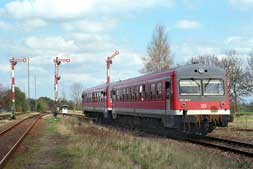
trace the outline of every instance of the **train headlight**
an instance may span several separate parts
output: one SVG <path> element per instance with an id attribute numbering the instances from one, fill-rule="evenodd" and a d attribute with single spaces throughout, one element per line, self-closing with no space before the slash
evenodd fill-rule
<path id="1" fill-rule="evenodd" d="M 205 70 L 203 68 L 199 68 L 198 72 L 201 74 L 203 74 Z"/>
<path id="2" fill-rule="evenodd" d="M 181 108 L 186 108 L 187 104 L 185 103 L 181 103 Z"/>
<path id="3" fill-rule="evenodd" d="M 225 102 L 221 102 L 220 104 L 221 108 L 225 108 L 225 104 L 226 106 Z"/>

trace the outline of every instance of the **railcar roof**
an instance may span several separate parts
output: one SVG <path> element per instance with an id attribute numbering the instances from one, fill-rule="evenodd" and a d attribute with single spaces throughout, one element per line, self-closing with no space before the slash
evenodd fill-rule
<path id="1" fill-rule="evenodd" d="M 115 82 L 111 83 L 111 86 L 119 87 L 120 86 L 131 83 L 132 84 L 143 81 L 148 81 L 153 79 L 157 79 L 165 77 L 168 75 L 170 75 L 174 72 L 177 74 L 184 74 L 184 75 L 196 73 L 195 70 L 197 70 L 197 71 L 201 68 L 205 70 L 208 70 L 208 74 L 225 74 L 225 72 L 223 69 L 216 67 L 208 65 L 202 64 L 190 64 L 186 65 L 181 65 L 170 69 L 166 71 L 153 73 L 148 74 L 132 78 L 126 79 L 127 80 L 122 80 Z M 94 91 L 94 92 L 99 91 L 104 91 L 106 86 L 105 84 L 103 84 L 87 89 L 85 89 L 85 92 Z"/>

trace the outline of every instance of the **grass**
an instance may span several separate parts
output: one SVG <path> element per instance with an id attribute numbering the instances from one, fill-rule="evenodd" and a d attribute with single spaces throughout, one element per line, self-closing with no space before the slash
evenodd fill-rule
<path id="1" fill-rule="evenodd" d="M 154 169 L 158 168 L 163 169 L 175 168 L 179 169 L 184 168 L 190 169 L 229 168 L 249 168 L 249 163 L 245 161 L 237 162 L 234 160 L 228 160 L 224 157 L 213 154 L 198 146 L 186 143 L 180 143 L 176 141 L 157 138 L 153 138 L 137 137 L 131 134 L 123 133 L 113 129 L 109 129 L 91 124 L 85 123 L 78 127 L 78 122 L 71 118 L 62 122 L 62 127 L 57 128 L 64 131 L 69 137 L 69 143 L 60 154 L 62 158 L 67 157 L 72 158 L 73 162 L 72 168 L 80 169 L 81 168 L 100 168 L 104 169 L 119 168 Z M 69 133 L 65 131 L 69 129 Z"/>
<path id="2" fill-rule="evenodd" d="M 253 129 L 253 114 L 251 115 L 247 115 L 235 116 L 234 119 L 233 123 L 230 123 L 230 127 L 232 127 L 242 129 Z"/>
<path id="3" fill-rule="evenodd" d="M 244 111 L 237 113 L 239 115 L 253 115 L 253 112 L 242 112 Z"/>
<path id="4" fill-rule="evenodd" d="M 215 130 L 210 134 L 209 135 L 213 136 L 226 138 L 246 142 L 252 143 L 253 137 L 253 132 L 251 131 L 247 131 L 249 128 L 249 130 L 253 130 L 253 115 L 242 115 L 240 116 L 236 116 L 234 117 L 234 121 L 231 123 L 229 123 L 228 127 L 224 128 L 220 128 L 216 130 Z"/>
<path id="5" fill-rule="evenodd" d="M 47 127 L 43 131 L 43 135 L 36 140 L 28 139 L 26 142 L 28 149 L 23 153 L 16 155 L 16 159 L 7 164 L 7 169 L 26 168 L 33 166 L 32 168 L 69 169 L 80 169 L 84 168 L 91 169 L 220 169 L 225 168 L 236 169 L 240 168 L 245 169 L 250 168 L 248 161 L 239 161 L 230 157 L 230 159 L 212 152 L 214 151 L 196 145 L 167 139 L 142 137 L 134 135 L 134 133 L 124 132 L 99 126 L 86 122 L 79 123 L 77 119 L 69 117 L 62 119 L 55 120 L 51 117 L 46 120 Z"/>

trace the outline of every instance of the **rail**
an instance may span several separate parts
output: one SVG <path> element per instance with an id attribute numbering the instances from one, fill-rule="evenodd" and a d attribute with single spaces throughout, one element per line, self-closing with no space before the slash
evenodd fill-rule
<path id="1" fill-rule="evenodd" d="M 37 115 L 30 116 L 9 127 L 0 133 L 0 138 L 5 136 L 8 132 L 14 131 L 14 133 L 16 128 L 17 130 L 17 127 L 25 122 L 30 119 L 35 118 L 35 120 L 31 122 L 31 125 L 28 125 L 28 126 L 25 130 L 20 137 L 17 137 L 16 141 L 12 141 L 14 142 L 7 151 L 7 152 L 2 154 L 2 159 L 0 159 L 0 169 L 3 168 L 6 163 L 10 157 L 14 152 L 15 150 L 25 137 L 29 132 L 35 125 L 42 116 L 47 115 L 45 114 L 35 114 Z M 8 136 L 7 134 L 7 138 L 8 140 Z M 28 124 L 30 124 L 29 122 Z M 9 144 L 11 144 L 10 142 Z M 7 147 L 6 145 L 5 147 Z M 26 128 L 26 125 L 25 126 Z"/>
<path id="2" fill-rule="evenodd" d="M 193 143 L 198 144 L 205 146 L 221 149 L 221 150 L 228 151 L 239 154 L 244 155 L 249 157 L 253 157 L 253 144 L 242 142 L 231 140 L 224 139 L 215 137 L 211 137 L 207 136 L 203 137 L 193 136 L 195 137 L 190 137 L 186 138 L 186 140 Z"/>

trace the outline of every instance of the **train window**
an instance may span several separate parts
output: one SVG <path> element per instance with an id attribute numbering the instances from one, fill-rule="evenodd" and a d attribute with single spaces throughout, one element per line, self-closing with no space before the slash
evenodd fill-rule
<path id="1" fill-rule="evenodd" d="M 183 95 L 201 95 L 201 80 L 197 79 L 183 79 L 185 80 L 180 80 L 179 84 L 180 86 L 180 94 Z"/>
<path id="2" fill-rule="evenodd" d="M 151 84 L 151 91 L 155 91 L 155 84 Z"/>
<path id="3" fill-rule="evenodd" d="M 142 91 L 141 94 L 141 98 L 142 102 L 144 100 L 146 100 L 146 91 L 145 93 L 146 89 L 145 87 L 147 86 L 143 85 L 141 87 Z"/>
<path id="4" fill-rule="evenodd" d="M 128 88 L 128 101 L 131 101 L 132 97 L 131 92 L 131 88 Z"/>
<path id="5" fill-rule="evenodd" d="M 99 96 L 99 102 L 102 102 L 102 93 L 100 92 L 98 92 Z"/>
<path id="6" fill-rule="evenodd" d="M 132 101 L 136 100 L 135 99 L 135 87 L 132 87 L 131 89 Z"/>
<path id="7" fill-rule="evenodd" d="M 224 84 L 223 80 L 219 79 L 207 79 L 202 81 L 203 83 L 203 89 L 204 95 L 224 95 Z"/>
<path id="8" fill-rule="evenodd" d="M 161 83 L 157 83 L 157 99 L 161 100 L 162 98 L 162 84 Z"/>
<path id="9" fill-rule="evenodd" d="M 123 89 L 120 89 L 120 101 L 123 101 Z"/>
<path id="10" fill-rule="evenodd" d="M 156 85 L 155 84 L 151 84 L 151 100 L 156 100 Z"/>
<path id="11" fill-rule="evenodd" d="M 132 97 L 131 92 L 131 88 L 128 88 L 128 101 L 131 101 Z"/>
<path id="12" fill-rule="evenodd" d="M 150 84 L 146 84 L 145 87 L 145 100 L 150 100 L 151 98 L 150 88 Z"/>
<path id="13" fill-rule="evenodd" d="M 136 101 L 139 100 L 139 86 L 136 86 L 135 89 L 135 99 Z"/>

